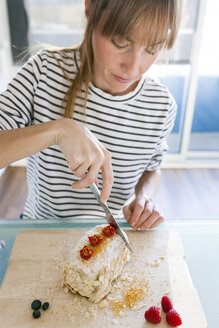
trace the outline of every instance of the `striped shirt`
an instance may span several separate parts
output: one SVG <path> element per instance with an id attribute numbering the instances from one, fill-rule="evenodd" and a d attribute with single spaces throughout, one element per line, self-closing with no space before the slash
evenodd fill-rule
<path id="1" fill-rule="evenodd" d="M 173 126 L 176 114 L 176 103 L 166 87 L 151 78 L 143 76 L 134 91 L 122 96 L 114 96 L 99 89 L 91 83 L 89 89 L 86 114 L 86 119 L 82 113 L 81 99 L 77 99 L 75 109 L 74 119 L 80 122 L 85 119 L 84 124 L 111 153 L 114 176 L 114 181 L 108 204 L 114 215 L 117 215 L 125 203 L 131 196 L 137 183 L 144 172 L 156 170 L 161 167 L 164 155 L 167 150 L 166 138 Z M 42 50 L 27 62 L 8 85 L 7 90 L 0 95 L 0 130 L 6 130 L 25 127 L 62 118 L 64 112 L 63 103 L 63 98 L 70 85 L 52 54 L 46 50 Z M 78 190 L 71 190 L 71 184 L 77 179 L 68 167 L 65 157 L 56 144 L 35 154 L 28 158 L 27 172 L 28 194 L 24 211 L 24 218 L 66 218 L 83 216 L 88 217 L 104 217 L 104 214 L 89 188 Z M 80 64 L 80 56 L 78 51 L 66 50 L 65 54 L 58 51 L 53 51 L 68 76 L 73 80 Z M 102 177 L 100 173 L 98 179 L 100 190 L 102 186 Z"/>

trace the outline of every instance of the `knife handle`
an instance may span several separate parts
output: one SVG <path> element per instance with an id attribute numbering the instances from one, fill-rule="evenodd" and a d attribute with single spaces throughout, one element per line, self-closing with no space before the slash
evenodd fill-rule
<path id="1" fill-rule="evenodd" d="M 92 183 L 90 186 L 90 188 L 97 200 L 100 206 L 102 207 L 106 214 L 107 215 L 111 216 L 112 215 L 111 212 L 108 207 L 107 203 L 103 203 L 100 198 L 100 192 L 98 188 L 95 183 Z"/>
<path id="2" fill-rule="evenodd" d="M 102 203 L 100 197 L 100 192 L 98 188 L 95 183 L 92 183 L 90 186 L 90 188 L 94 194 L 96 198 L 100 205 L 102 205 Z"/>

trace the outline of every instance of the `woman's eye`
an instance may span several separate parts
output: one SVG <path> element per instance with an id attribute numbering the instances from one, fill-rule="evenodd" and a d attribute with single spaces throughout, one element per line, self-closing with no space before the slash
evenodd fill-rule
<path id="1" fill-rule="evenodd" d="M 129 45 L 126 43 L 121 43 L 123 42 L 119 43 L 112 39 L 112 41 L 113 45 L 114 45 L 119 49 L 121 49 L 126 47 Z"/>
<path id="2" fill-rule="evenodd" d="M 155 56 L 156 51 L 151 51 L 147 49 L 145 50 L 146 52 L 147 53 L 153 56 L 154 54 Z"/>

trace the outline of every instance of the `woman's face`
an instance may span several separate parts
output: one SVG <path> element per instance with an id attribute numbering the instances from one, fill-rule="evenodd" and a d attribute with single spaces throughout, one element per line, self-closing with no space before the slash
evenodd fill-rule
<path id="1" fill-rule="evenodd" d="M 135 35 L 133 34 L 130 40 L 121 41 L 118 37 L 108 39 L 102 36 L 97 27 L 93 32 L 92 43 L 94 56 L 93 77 L 93 82 L 95 86 L 113 95 L 122 95 L 134 90 L 140 78 L 150 67 L 156 59 L 159 53 L 159 50 L 151 52 L 149 48 L 137 44 L 135 40 Z"/>

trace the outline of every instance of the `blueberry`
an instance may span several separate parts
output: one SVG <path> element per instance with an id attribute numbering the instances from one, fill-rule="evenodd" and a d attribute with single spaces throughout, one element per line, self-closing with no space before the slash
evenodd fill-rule
<path id="1" fill-rule="evenodd" d="M 34 310 L 33 313 L 33 317 L 35 318 L 39 318 L 41 314 L 39 310 Z"/>
<path id="2" fill-rule="evenodd" d="M 42 308 L 43 310 L 47 310 L 49 306 L 49 304 L 50 303 L 47 302 L 43 303 Z"/>
<path id="3" fill-rule="evenodd" d="M 31 305 L 31 308 L 34 310 L 39 310 L 41 306 L 41 301 L 39 300 L 34 300 Z"/>

